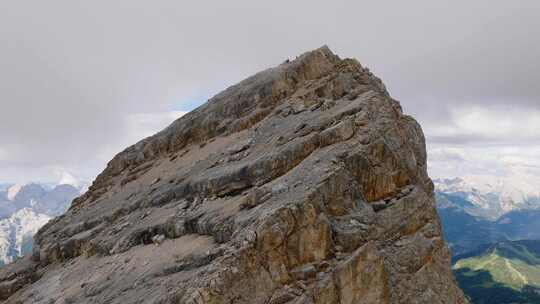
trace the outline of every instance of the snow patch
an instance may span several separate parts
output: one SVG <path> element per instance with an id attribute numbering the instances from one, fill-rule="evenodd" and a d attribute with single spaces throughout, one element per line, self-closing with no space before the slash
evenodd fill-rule
<path id="1" fill-rule="evenodd" d="M 61 178 L 58 184 L 61 185 L 71 185 L 75 187 L 75 188 L 79 188 L 80 187 L 80 183 L 78 179 L 77 179 L 67 171 L 62 171 L 61 174 Z"/>
<path id="2" fill-rule="evenodd" d="M 457 194 L 481 209 L 491 210 L 500 215 L 516 209 L 531 209 L 540 208 L 540 184 L 537 184 L 535 178 L 523 172 L 515 171 L 503 177 L 488 175 L 469 175 L 461 178 L 443 179 L 435 179 L 434 182 L 436 190 L 444 193 L 453 194 Z"/>
<path id="3" fill-rule="evenodd" d="M 16 185 L 14 185 L 8 188 L 7 194 L 7 198 L 9 201 L 13 201 L 14 200 L 16 196 L 23 187 L 25 185 L 18 184 Z"/>
<path id="4" fill-rule="evenodd" d="M 37 231 L 51 219 L 51 217 L 45 214 L 39 214 L 35 212 L 30 208 L 22 208 L 7 218 L 0 220 L 0 261 L 7 263 L 12 262 L 15 258 L 24 254 L 25 249 L 28 250 L 25 246 L 31 245 L 27 243 Z"/>

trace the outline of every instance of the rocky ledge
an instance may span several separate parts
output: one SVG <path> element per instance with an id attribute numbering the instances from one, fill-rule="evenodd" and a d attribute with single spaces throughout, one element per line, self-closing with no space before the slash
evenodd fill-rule
<path id="1" fill-rule="evenodd" d="M 74 201 L 69 211 L 44 226 L 36 235 L 34 253 L 0 270 L 0 298 L 6 303 L 236 303 L 293 304 L 326 303 L 466 303 L 464 296 L 455 284 L 450 268 L 449 254 L 441 235 L 441 228 L 434 206 L 433 185 L 427 174 L 425 142 L 421 128 L 413 118 L 403 114 L 400 104 L 391 98 L 381 81 L 354 59 L 340 59 L 325 46 L 255 75 L 213 97 L 207 103 L 176 121 L 163 131 L 130 147 L 115 157 L 95 181 L 88 192 Z"/>

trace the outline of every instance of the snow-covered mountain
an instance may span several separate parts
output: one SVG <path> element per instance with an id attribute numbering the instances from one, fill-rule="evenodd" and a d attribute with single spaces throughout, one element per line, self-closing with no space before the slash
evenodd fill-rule
<path id="1" fill-rule="evenodd" d="M 24 208 L 17 211 L 7 218 L 0 220 L 0 263 L 4 264 L 12 262 L 16 257 L 24 255 L 31 252 L 33 235 L 37 232 L 39 228 L 46 224 L 52 217 L 48 215 L 36 213 L 30 208 Z"/>
<path id="2" fill-rule="evenodd" d="M 67 209 L 74 198 L 80 195 L 82 189 L 66 184 L 62 184 L 54 186 L 33 183 L 24 185 L 3 184 L 0 188 L 0 264 L 8 263 L 12 261 L 17 257 L 29 252 L 32 246 L 32 236 L 45 224 L 52 218 L 61 214 Z"/>
<path id="3" fill-rule="evenodd" d="M 515 176 L 511 179 L 507 178 L 483 177 L 474 176 L 470 177 L 447 179 L 434 179 L 437 208 L 442 224 L 444 237 L 454 256 L 460 255 L 476 249 L 479 245 L 494 243 L 502 241 L 527 239 L 540 240 L 540 194 L 537 189 L 540 189 L 540 182 L 535 186 L 537 179 L 533 177 Z"/>
<path id="4" fill-rule="evenodd" d="M 489 219 L 494 220 L 507 213 L 514 210 L 535 209 L 540 208 L 540 183 L 534 178 L 530 178 L 526 176 L 509 176 L 505 177 L 483 176 L 468 176 L 463 178 L 443 179 L 435 179 L 434 182 L 437 196 L 438 206 L 440 208 L 450 207 L 459 208 L 472 215 Z"/>

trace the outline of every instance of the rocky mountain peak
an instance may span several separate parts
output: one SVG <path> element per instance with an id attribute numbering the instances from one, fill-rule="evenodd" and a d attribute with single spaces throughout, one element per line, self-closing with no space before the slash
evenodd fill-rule
<path id="1" fill-rule="evenodd" d="M 403 114 L 400 104 L 391 98 L 382 82 L 354 59 L 340 59 L 325 46 L 250 77 L 218 94 L 205 104 L 174 122 L 164 130 L 128 148 L 113 159 L 85 194 L 74 201 L 69 211 L 50 222 L 37 233 L 33 254 L 0 270 L 0 297 L 10 303 L 21 301 L 46 304 L 51 299 L 73 303 L 372 303 L 465 303 L 465 299 L 453 280 L 448 251 L 441 237 L 441 228 L 434 206 L 433 185 L 427 174 L 424 136 L 420 127 L 412 117 Z"/>
<path id="2" fill-rule="evenodd" d="M 340 98 L 347 94 L 358 95 L 360 91 L 370 89 L 387 95 L 382 81 L 374 76 L 369 70 L 364 68 L 354 59 L 341 59 L 326 46 L 320 48 L 301 55 L 292 61 L 287 60 L 279 66 L 268 69 L 248 78 L 216 95 L 205 104 L 177 120 L 164 130 L 130 147 L 115 157 L 109 164 L 104 172 L 99 176 L 90 189 L 94 191 L 106 186 L 111 177 L 148 160 L 169 153 L 173 153 L 190 144 L 199 144 L 217 136 L 230 134 L 247 129 L 262 120 L 285 101 L 291 101 L 289 97 L 297 97 L 295 107 L 308 107 L 328 96 L 333 99 Z M 303 93 L 296 90 L 305 82 L 315 82 L 325 77 L 328 83 L 322 83 L 318 89 Z M 361 86 L 352 91 L 353 81 L 359 81 Z"/>

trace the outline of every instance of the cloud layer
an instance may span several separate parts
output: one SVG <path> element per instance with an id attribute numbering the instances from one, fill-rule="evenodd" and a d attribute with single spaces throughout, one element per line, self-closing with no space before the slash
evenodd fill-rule
<path id="1" fill-rule="evenodd" d="M 533 0 L 514 2 L 493 0 L 440 2 L 424 0 L 411 2 L 378 3 L 355 1 L 273 1 L 269 2 L 237 1 L 161 1 L 157 3 L 135 0 L 81 2 L 64 0 L 42 2 L 1 2 L 0 10 L 0 180 L 44 180 L 59 168 L 89 180 L 104 167 L 106 161 L 126 146 L 166 125 L 182 111 L 191 110 L 219 91 L 256 72 L 326 43 L 340 56 L 357 58 L 383 79 L 393 96 L 401 101 L 406 111 L 418 118 L 436 149 L 480 149 L 479 142 L 495 147 L 484 151 L 490 155 L 498 150 L 495 145 L 521 149 L 524 153 L 538 143 L 538 112 L 540 108 L 540 61 L 536 58 L 540 52 L 540 2 Z M 509 156 L 520 157 L 522 151 Z"/>
<path id="2" fill-rule="evenodd" d="M 489 175 L 503 177 L 518 175 L 525 175 L 535 179 L 540 189 L 540 111 L 534 109 L 501 107 L 457 107 L 451 111 L 448 124 L 426 124 L 423 128 L 427 131 L 429 160 L 429 167 L 433 176 L 442 177 L 461 177 L 469 175 Z"/>

